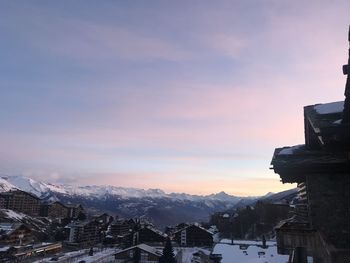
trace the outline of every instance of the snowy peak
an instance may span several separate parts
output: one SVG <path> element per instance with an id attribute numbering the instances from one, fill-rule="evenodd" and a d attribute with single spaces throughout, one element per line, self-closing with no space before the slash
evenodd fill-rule
<path id="1" fill-rule="evenodd" d="M 15 189 L 17 188 L 14 185 L 9 182 L 8 182 L 6 178 L 0 177 L 0 192 L 4 192 L 9 191 Z"/>
<path id="2" fill-rule="evenodd" d="M 31 193 L 41 198 L 46 198 L 53 197 L 57 194 L 71 196 L 76 196 L 96 198 L 100 198 L 108 196 L 116 196 L 123 199 L 138 198 L 164 198 L 180 200 L 199 201 L 216 201 L 229 202 L 235 204 L 239 202 L 242 198 L 230 195 L 224 192 L 204 196 L 198 195 L 192 195 L 184 193 L 166 193 L 162 190 L 158 189 L 146 189 L 128 188 L 112 186 L 95 186 L 97 185 L 87 186 L 59 185 L 55 185 L 34 180 L 34 179 L 22 176 L 9 176 L 0 178 L 0 191 L 7 191 L 13 189 L 17 189 Z"/>
<path id="3" fill-rule="evenodd" d="M 2 179 L 8 181 L 6 182 L 10 184 L 13 186 L 12 189 L 14 188 L 17 189 L 31 193 L 36 196 L 42 198 L 43 198 L 48 195 L 53 189 L 57 188 L 53 186 L 52 185 L 37 181 L 27 177 L 21 176 L 10 176 L 8 177 L 2 177 Z"/>

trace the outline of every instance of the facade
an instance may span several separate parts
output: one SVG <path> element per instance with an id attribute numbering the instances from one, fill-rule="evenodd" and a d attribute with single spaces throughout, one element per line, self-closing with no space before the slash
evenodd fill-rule
<path id="1" fill-rule="evenodd" d="M 69 210 L 67 206 L 66 206 L 60 202 L 56 201 L 58 202 L 55 202 L 48 204 L 47 215 L 47 217 L 52 218 L 61 218 L 61 219 L 69 217 L 68 216 Z"/>
<path id="2" fill-rule="evenodd" d="M 138 230 L 133 233 L 133 238 L 134 244 L 144 243 L 149 244 L 157 244 L 157 243 L 161 245 L 166 241 L 167 235 L 160 231 L 150 226 L 143 226 Z"/>
<path id="3" fill-rule="evenodd" d="M 193 224 L 193 225 L 188 226 L 179 230 L 174 233 L 174 240 L 181 246 L 212 246 L 213 244 L 213 234 L 209 231 L 202 227 L 197 224 Z"/>
<path id="4" fill-rule="evenodd" d="M 34 238 L 34 237 L 30 228 L 29 228 L 23 224 L 19 223 L 0 223 L 0 244 L 9 245 L 20 245 L 25 244 L 31 242 Z"/>
<path id="5" fill-rule="evenodd" d="M 64 205 L 68 208 L 68 213 L 67 217 L 70 218 L 77 218 L 81 213 L 84 214 L 85 214 L 85 211 L 81 204 L 74 205 L 72 204 L 66 204 L 68 205 Z"/>
<path id="6" fill-rule="evenodd" d="M 100 223 L 101 224 L 108 224 L 113 221 L 113 217 L 112 217 L 106 213 L 102 213 L 104 214 L 94 217 L 96 221 Z"/>
<path id="7" fill-rule="evenodd" d="M 12 191 L 1 193 L 0 192 L 0 197 L 1 201 L 0 202 L 4 208 L 24 213 L 33 216 L 39 216 L 40 212 L 40 207 L 41 203 L 39 198 L 29 193 L 23 191 L 17 190 L 13 191 Z"/>
<path id="8" fill-rule="evenodd" d="M 131 222 L 128 220 L 119 220 L 112 222 L 110 225 L 110 234 L 115 238 L 116 238 L 130 234 L 135 224 L 136 223 Z"/>
<path id="9" fill-rule="evenodd" d="M 84 246 L 92 245 L 100 242 L 102 238 L 101 228 L 99 223 L 95 221 L 85 221 L 81 222 L 75 222 L 70 224 L 65 227 L 69 229 L 69 237 L 68 242 L 72 244 L 77 244 Z"/>
<path id="10" fill-rule="evenodd" d="M 139 262 L 144 263 L 158 263 L 162 253 L 156 249 L 145 244 L 139 244 L 141 245 L 134 246 L 123 250 L 116 253 L 115 256 L 115 261 L 116 263 L 120 263 L 135 262 L 135 258 L 139 258 Z"/>

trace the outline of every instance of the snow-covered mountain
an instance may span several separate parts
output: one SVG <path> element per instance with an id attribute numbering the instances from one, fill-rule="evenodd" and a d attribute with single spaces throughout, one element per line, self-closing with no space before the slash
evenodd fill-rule
<path id="1" fill-rule="evenodd" d="M 14 189 L 18 188 L 12 184 L 5 178 L 0 177 L 0 192 L 4 192 L 9 191 L 13 189 Z"/>
<path id="2" fill-rule="evenodd" d="M 162 190 L 158 189 L 148 189 L 128 188 L 105 185 L 107 186 L 99 186 L 95 185 L 89 186 L 75 186 L 66 184 L 56 185 L 39 181 L 23 176 L 6 176 L 0 177 L 0 191 L 7 191 L 11 189 L 19 189 L 33 194 L 41 198 L 45 198 L 51 195 L 59 194 L 62 195 L 101 198 L 107 196 L 117 196 L 121 198 L 164 198 L 168 198 L 180 200 L 189 200 L 193 201 L 208 200 L 217 200 L 235 203 L 239 202 L 242 198 L 226 194 L 225 192 L 203 196 L 199 195 L 192 195 L 184 193 L 166 193 Z"/>
<path id="3" fill-rule="evenodd" d="M 208 221 L 210 214 L 220 211 L 225 211 L 253 204 L 260 198 L 256 197 L 239 197 L 230 195 L 223 192 L 204 196 L 181 193 L 166 193 L 159 189 L 147 189 L 127 188 L 112 186 L 76 186 L 64 184 L 58 185 L 37 181 L 31 178 L 20 176 L 4 176 L 0 178 L 0 192 L 12 189 L 19 189 L 33 194 L 45 200 L 59 200 L 65 203 L 77 203 L 82 204 L 89 213 L 99 213 L 106 212 L 112 215 L 116 215 L 127 218 L 136 217 L 141 217 L 146 218 L 157 226 L 162 227 L 169 225 L 173 225 L 182 222 L 189 222 Z M 269 194 L 268 197 L 274 197 Z"/>

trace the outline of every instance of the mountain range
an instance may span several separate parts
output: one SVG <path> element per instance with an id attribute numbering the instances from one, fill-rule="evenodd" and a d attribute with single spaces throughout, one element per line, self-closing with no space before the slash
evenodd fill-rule
<path id="1" fill-rule="evenodd" d="M 42 199 L 50 201 L 60 201 L 64 203 L 81 203 L 89 213 L 96 214 L 104 212 L 126 218 L 137 217 L 145 218 L 159 227 L 163 227 L 183 222 L 207 221 L 212 213 L 220 211 L 225 211 L 252 204 L 261 199 L 270 200 L 277 202 L 286 198 L 293 198 L 297 190 L 293 189 L 276 194 L 270 193 L 261 197 L 239 197 L 227 194 L 223 192 L 207 195 L 192 195 L 184 193 L 166 193 L 159 189 L 147 189 L 127 188 L 112 186 L 76 186 L 64 184 L 56 185 L 39 181 L 23 176 L 4 176 L 0 178 L 0 192 L 8 191 L 12 189 L 17 189 L 28 192 Z"/>

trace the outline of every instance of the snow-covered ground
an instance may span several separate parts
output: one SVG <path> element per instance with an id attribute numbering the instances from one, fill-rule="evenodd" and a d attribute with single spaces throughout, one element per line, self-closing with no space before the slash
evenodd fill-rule
<path id="1" fill-rule="evenodd" d="M 186 262 L 191 263 L 193 258 L 193 254 L 197 252 L 201 252 L 206 255 L 210 255 L 210 251 L 206 249 L 195 247 L 175 247 L 174 249 L 174 253 L 177 259 L 180 260 L 181 258 L 181 262 L 188 263 Z"/>
<path id="2" fill-rule="evenodd" d="M 282 255 L 277 255 L 277 248 L 275 242 L 267 242 L 268 248 L 264 249 L 260 247 L 262 241 L 257 241 L 235 240 L 233 245 L 231 245 L 231 240 L 220 240 L 223 242 L 215 245 L 213 252 L 215 254 L 222 254 L 222 259 L 221 263 L 230 263 L 234 262 L 245 263 L 284 263 L 288 262 L 288 256 Z M 245 244 L 250 246 L 246 249 L 240 249 L 240 244 Z"/>

